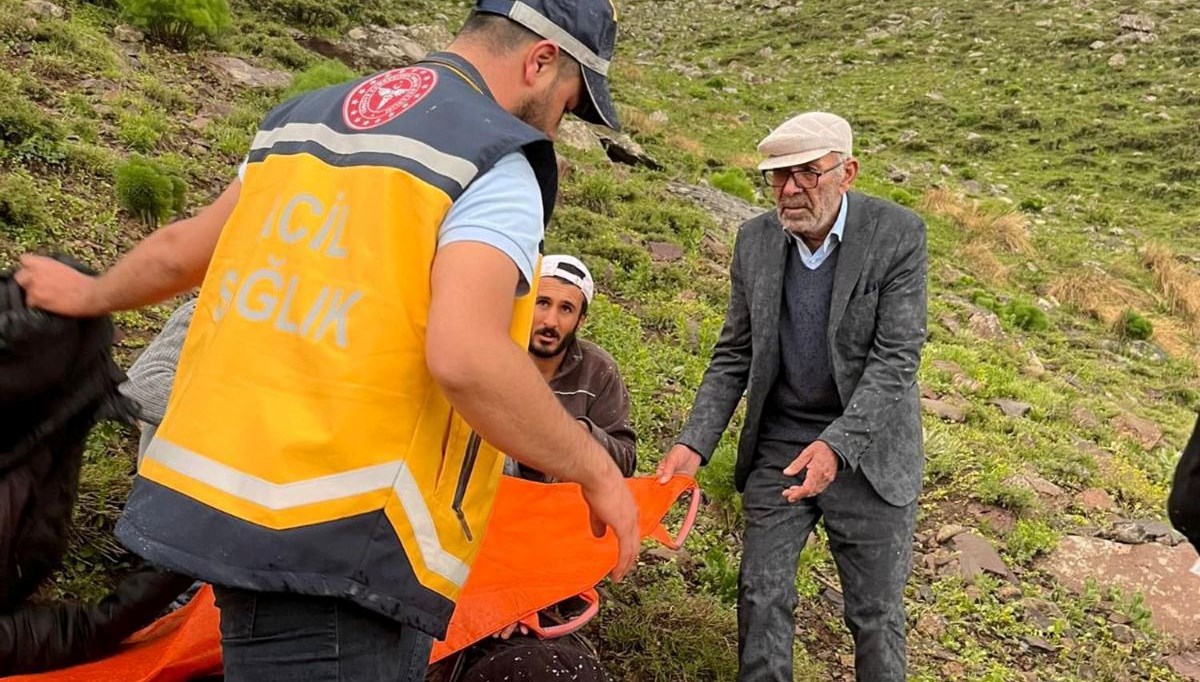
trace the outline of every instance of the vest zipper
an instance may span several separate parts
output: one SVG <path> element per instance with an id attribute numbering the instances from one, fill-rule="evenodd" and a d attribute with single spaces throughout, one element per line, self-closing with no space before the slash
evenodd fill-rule
<path id="1" fill-rule="evenodd" d="M 462 527 L 464 534 L 468 541 L 473 542 L 473 536 L 462 507 L 468 485 L 474 468 L 481 442 L 481 437 L 472 430 L 465 450 L 464 457 L 453 499 L 452 507 Z"/>

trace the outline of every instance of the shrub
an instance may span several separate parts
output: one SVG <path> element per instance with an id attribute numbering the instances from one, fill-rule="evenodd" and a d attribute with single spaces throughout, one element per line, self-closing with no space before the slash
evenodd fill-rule
<path id="1" fill-rule="evenodd" d="M 334 5 L 326 0 L 270 0 L 266 5 L 281 18 L 293 24 L 311 27 L 334 29 L 340 28 L 346 24 L 347 16 Z"/>
<path id="2" fill-rule="evenodd" d="M 283 94 L 285 100 L 315 90 L 347 81 L 354 78 L 358 75 L 342 62 L 335 60 L 324 60 L 296 75 L 291 86 Z"/>
<path id="3" fill-rule="evenodd" d="M 157 110 L 148 109 L 142 112 L 132 111 L 126 111 L 118 113 L 118 126 L 117 137 L 134 150 L 145 153 L 153 151 L 169 129 L 170 123 L 165 114 Z"/>
<path id="4" fill-rule="evenodd" d="M 1038 555 L 1047 553 L 1054 549 L 1058 541 L 1058 533 L 1044 521 L 1036 519 L 1018 519 L 1006 539 L 1008 554 L 1019 564 L 1026 564 Z"/>
<path id="5" fill-rule="evenodd" d="M 145 30 L 151 39 L 169 46 L 184 49 L 201 39 L 213 39 L 232 23 L 228 0 L 117 0 L 131 23 Z"/>
<path id="6" fill-rule="evenodd" d="M 731 559 L 724 547 L 716 546 L 708 549 L 703 558 L 703 565 L 699 570 L 697 576 L 706 593 L 714 595 L 728 605 L 736 604 L 738 592 L 738 577 L 739 567 L 735 559 Z"/>
<path id="7" fill-rule="evenodd" d="M 1022 200 L 1019 205 L 1019 208 L 1024 211 L 1039 213 L 1045 208 L 1045 201 L 1039 197 L 1029 197 Z"/>
<path id="8" fill-rule="evenodd" d="M 1045 331 L 1049 326 L 1048 317 L 1044 311 L 1035 305 L 1026 302 L 1014 300 L 1008 303 L 1002 311 L 1002 317 L 1011 324 L 1026 331 Z"/>
<path id="9" fill-rule="evenodd" d="M 140 157 L 133 157 L 115 169 L 115 191 L 118 201 L 123 208 L 149 225 L 156 226 L 159 222 L 180 214 L 185 208 L 187 184 L 179 174 L 166 168 L 162 163 Z"/>
<path id="10" fill-rule="evenodd" d="M 709 179 L 710 183 L 713 187 L 731 195 L 753 203 L 757 193 L 755 187 L 740 169 L 731 168 L 711 175 Z"/>
<path id="11" fill-rule="evenodd" d="M 49 223 L 49 216 L 40 198 L 36 187 L 29 176 L 22 174 L 13 174 L 0 177 L 0 230 L 8 234 L 18 233 L 28 235 L 35 235 L 43 233 Z"/>
<path id="12" fill-rule="evenodd" d="M 1126 309 L 1123 314 L 1119 322 L 1118 332 L 1123 338 L 1135 340 L 1149 340 L 1153 335 L 1153 326 L 1150 320 L 1135 311 L 1131 309 Z"/>
<path id="13" fill-rule="evenodd" d="M 999 304 L 994 294 L 983 290 L 975 290 L 970 294 L 969 299 L 973 304 L 993 312 L 997 312 L 1000 308 Z"/>
<path id="14" fill-rule="evenodd" d="M 889 191 L 889 198 L 893 201 L 899 204 L 908 207 L 913 207 L 916 203 L 916 197 L 906 190 L 899 188 L 894 188 Z"/>
<path id="15" fill-rule="evenodd" d="M 44 114 L 25 97 L 21 95 L 21 87 L 18 80 L 0 72 L 0 150 L 8 146 L 17 147 L 26 143 L 36 143 L 40 141 L 55 143 L 61 139 L 63 134 L 59 126 L 49 117 Z"/>

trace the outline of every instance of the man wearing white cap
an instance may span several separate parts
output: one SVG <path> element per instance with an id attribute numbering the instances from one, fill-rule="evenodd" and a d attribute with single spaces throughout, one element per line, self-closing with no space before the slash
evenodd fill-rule
<path id="1" fill-rule="evenodd" d="M 632 476 L 636 463 L 636 435 L 629 423 L 630 398 L 613 357 L 596 344 L 575 336 L 584 323 L 595 292 L 595 286 L 591 274 L 581 261 L 569 255 L 551 255 L 543 258 L 528 352 L 567 412 L 576 418 L 580 425 L 602 444 L 625 476 Z M 548 480 L 542 473 L 520 464 L 519 475 L 535 480 Z"/>
<path id="2" fill-rule="evenodd" d="M 797 598 L 794 579 L 798 557 L 818 520 L 823 518 L 845 597 L 844 617 L 855 640 L 857 679 L 881 682 L 906 679 L 904 588 L 911 566 L 911 543 L 923 466 L 922 435 L 916 374 L 926 333 L 926 228 L 919 217 L 896 204 L 849 191 L 858 173 L 849 123 L 833 114 L 812 111 L 785 122 L 760 142 L 764 180 L 773 193 L 777 208 L 745 223 L 738 234 L 731 270 L 731 296 L 724 327 L 685 428 L 659 467 L 660 476 L 693 472 L 711 456 L 745 390 L 750 387 L 735 472 L 736 487 L 743 492 L 746 524 L 739 588 L 739 680 L 792 681 L 792 650 Z"/>

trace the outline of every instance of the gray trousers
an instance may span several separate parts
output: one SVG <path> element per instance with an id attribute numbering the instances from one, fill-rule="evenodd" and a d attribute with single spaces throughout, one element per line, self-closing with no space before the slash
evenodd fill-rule
<path id="1" fill-rule="evenodd" d="M 793 647 L 797 598 L 795 579 L 799 556 L 818 520 L 823 517 L 829 543 L 839 574 L 845 603 L 844 617 L 855 643 L 856 678 L 861 682 L 888 682 L 906 680 L 905 612 L 902 592 L 910 572 L 916 503 L 897 508 L 882 500 L 862 473 L 842 469 L 824 493 L 791 505 L 780 494 L 786 487 L 796 484 L 796 479 L 782 475 L 782 469 L 803 449 L 770 440 L 760 444 L 760 451 L 743 494 L 745 522 L 744 551 L 739 578 L 739 682 L 793 682 Z"/>

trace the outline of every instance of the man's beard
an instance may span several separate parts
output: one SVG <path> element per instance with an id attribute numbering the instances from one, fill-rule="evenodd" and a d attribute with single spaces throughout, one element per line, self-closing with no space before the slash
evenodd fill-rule
<path id="1" fill-rule="evenodd" d="M 571 345 L 575 338 L 576 332 L 577 331 L 573 330 L 564 336 L 560 337 L 556 331 L 548 328 L 543 328 L 534 334 L 534 339 L 531 339 L 529 346 L 529 352 L 535 356 L 542 359 L 550 359 L 559 356 Z M 548 333 L 553 334 L 559 343 L 551 347 L 539 347 L 540 341 L 535 338 L 542 333 Z"/>
<path id="2" fill-rule="evenodd" d="M 550 104 L 552 99 L 553 90 L 549 90 L 540 97 L 532 96 L 518 106 L 514 114 L 519 119 L 531 126 L 551 136 L 555 135 L 562 118 L 561 112 L 557 120 L 553 120 L 554 114 L 551 110 Z"/>
<path id="3" fill-rule="evenodd" d="M 814 212 L 817 207 L 811 202 L 806 199 L 800 202 L 793 202 L 792 206 L 783 206 L 777 207 L 777 215 L 781 224 L 789 233 L 801 238 L 818 238 L 822 231 L 831 227 L 841 207 L 840 195 L 835 191 L 820 197 L 820 202 L 824 210 L 824 214 L 819 215 Z M 784 207 L 805 209 L 799 217 L 785 218 Z"/>

